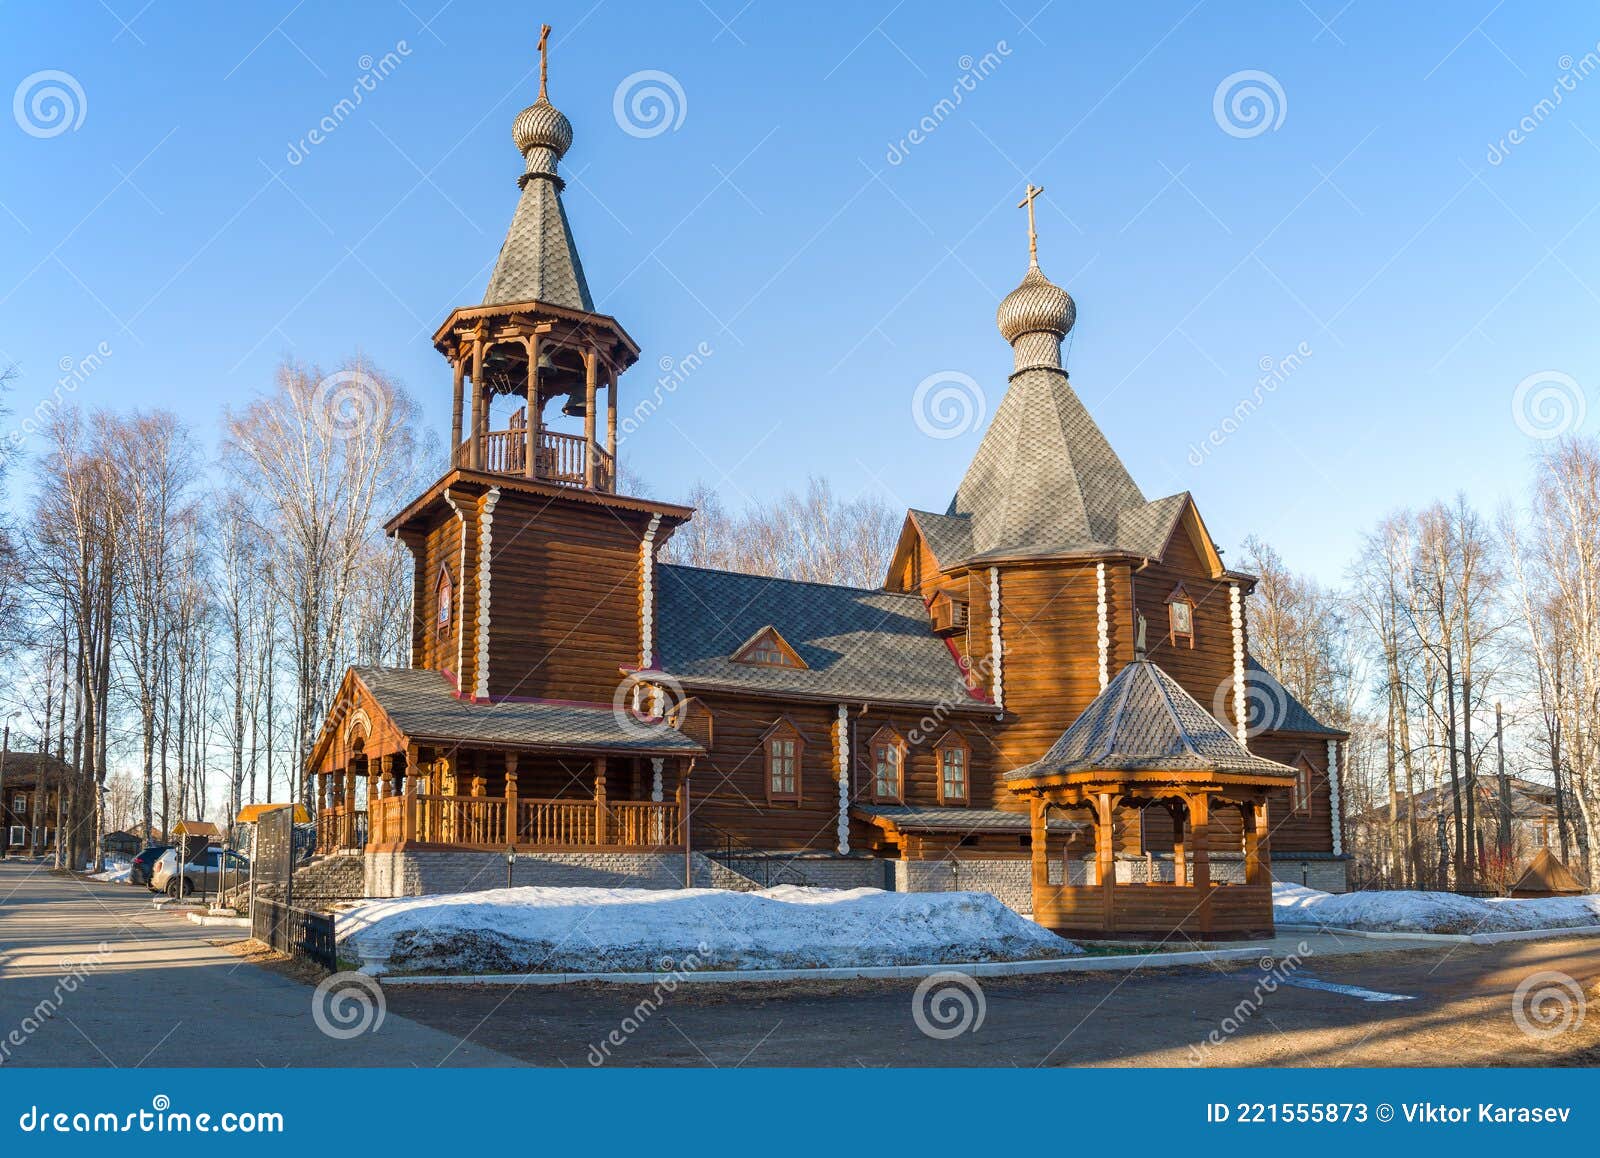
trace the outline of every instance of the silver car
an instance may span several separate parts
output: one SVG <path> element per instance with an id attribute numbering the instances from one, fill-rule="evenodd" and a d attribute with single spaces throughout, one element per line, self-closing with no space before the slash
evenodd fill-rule
<path id="1" fill-rule="evenodd" d="M 248 858 L 230 850 L 210 846 L 185 865 L 181 879 L 177 872 L 178 850 L 170 849 L 161 855 L 152 874 L 150 886 L 152 891 L 164 892 L 173 897 L 184 896 L 217 895 L 221 888 L 248 881 L 250 868 Z"/>

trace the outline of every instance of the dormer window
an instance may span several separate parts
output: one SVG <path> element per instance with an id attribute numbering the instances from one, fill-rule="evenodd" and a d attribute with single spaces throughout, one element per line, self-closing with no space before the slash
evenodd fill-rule
<path id="1" fill-rule="evenodd" d="M 436 630 L 439 635 L 447 634 L 451 627 L 453 619 L 453 583 L 448 568 L 442 567 L 436 584 Z"/>
<path id="2" fill-rule="evenodd" d="M 1192 649 L 1194 645 L 1194 604 L 1180 583 L 1167 598 L 1166 602 L 1169 612 L 1169 642 L 1174 646 L 1185 645 Z"/>
<path id="3" fill-rule="evenodd" d="M 762 629 L 735 652 L 732 657 L 733 662 L 762 666 L 782 667 L 805 670 L 807 665 L 794 649 L 785 641 L 775 628 L 769 626 Z"/>

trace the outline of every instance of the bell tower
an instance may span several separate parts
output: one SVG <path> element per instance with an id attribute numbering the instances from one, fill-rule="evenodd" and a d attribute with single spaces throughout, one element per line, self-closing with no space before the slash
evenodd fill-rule
<path id="1" fill-rule="evenodd" d="M 453 367 L 451 466 L 468 471 L 513 476 L 606 493 L 616 493 L 617 386 L 620 374 L 636 361 L 640 350 L 615 319 L 596 312 L 561 198 L 564 184 L 557 167 L 574 140 L 571 122 L 548 99 L 550 26 L 543 25 L 539 41 L 540 83 L 538 99 L 518 114 L 512 125 L 513 140 L 524 159 L 518 204 L 481 305 L 455 309 L 433 337 L 434 345 Z M 544 417 L 550 401 L 564 398 L 558 417 L 582 421 L 582 431 L 559 429 Z M 497 399 L 509 399 L 512 410 L 501 426 L 490 415 Z"/>

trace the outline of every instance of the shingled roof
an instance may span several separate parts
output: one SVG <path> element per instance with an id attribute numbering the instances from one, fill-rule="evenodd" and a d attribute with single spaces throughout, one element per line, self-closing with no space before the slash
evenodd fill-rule
<path id="1" fill-rule="evenodd" d="M 858 805 L 852 805 L 852 812 L 863 819 L 883 827 L 892 827 L 905 831 L 973 834 L 983 832 L 1016 833 L 1023 834 L 1031 831 L 1031 817 L 1027 812 L 961 807 L 898 805 Z M 1068 832 L 1082 831 L 1089 826 L 1082 822 L 1053 816 L 1048 821 L 1049 831 Z"/>
<path id="2" fill-rule="evenodd" d="M 657 566 L 657 666 L 688 686 L 701 685 L 839 701 L 985 707 L 986 701 L 970 696 L 951 649 L 931 632 L 927 609 L 919 596 L 665 564 Z M 807 670 L 733 662 L 732 655 L 761 628 L 772 626 L 806 663 Z"/>
<path id="3" fill-rule="evenodd" d="M 1245 658 L 1246 684 L 1249 691 L 1246 697 L 1248 725 L 1252 732 L 1267 731 L 1340 737 L 1348 734 L 1322 723 L 1269 671 L 1248 653 Z"/>
<path id="4" fill-rule="evenodd" d="M 1006 773 L 1008 781 L 1079 772 L 1160 772 L 1205 771 L 1238 775 L 1293 777 L 1290 767 L 1248 753 L 1235 736 L 1157 665 L 1147 660 L 1137 660 L 1124 667 L 1039 761 Z"/>
<path id="5" fill-rule="evenodd" d="M 651 723 L 635 718 L 621 719 L 612 707 L 551 701 L 477 703 L 458 698 L 452 685 L 441 673 L 422 669 L 356 667 L 352 671 L 397 729 L 413 741 L 478 744 L 578 752 L 625 752 L 655 755 L 690 755 L 704 751 L 697 742 L 664 723 Z"/>
<path id="6" fill-rule="evenodd" d="M 1153 559 L 1160 556 L 1189 496 L 1182 494 L 1148 502 L 1060 369 L 1037 367 L 1016 373 L 943 519 L 967 521 L 966 549 L 955 562 L 1015 557 L 1127 551 Z M 946 551 L 958 548 L 961 532 L 952 525 L 924 526 L 925 539 L 937 534 Z M 947 564 L 939 546 L 928 545 L 943 566 Z"/>
<path id="7" fill-rule="evenodd" d="M 538 301 L 593 313 L 594 305 L 555 179 L 537 178 L 526 182 L 483 300 L 483 306 Z"/>

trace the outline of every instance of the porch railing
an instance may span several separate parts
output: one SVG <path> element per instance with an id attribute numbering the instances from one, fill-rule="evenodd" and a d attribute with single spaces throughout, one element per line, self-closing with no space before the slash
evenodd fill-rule
<path id="1" fill-rule="evenodd" d="M 364 827 L 354 824 L 344 805 L 323 809 L 318 816 L 318 852 L 325 853 L 366 845 L 393 846 L 404 842 L 501 850 L 510 845 L 523 849 L 591 847 L 664 848 L 681 843 L 680 810 L 677 801 L 596 801 L 592 799 L 516 799 L 514 824 L 508 829 L 509 801 L 503 797 L 428 794 L 413 797 L 395 796 L 374 799 L 358 818 L 367 821 Z M 406 808 L 412 806 L 408 830 Z M 349 844 L 353 829 L 358 842 Z"/>

